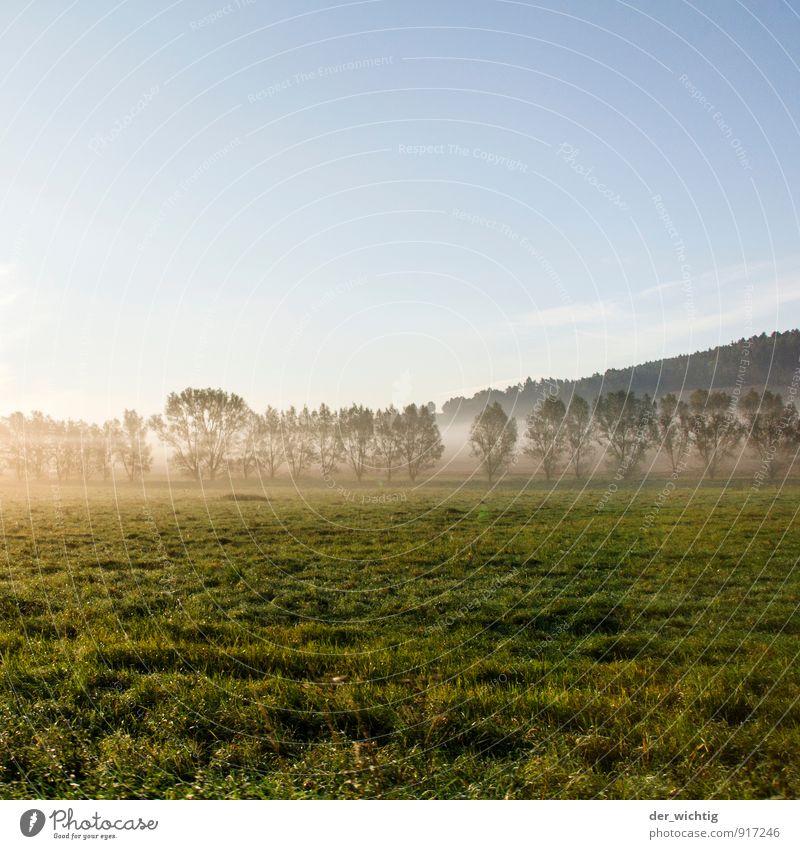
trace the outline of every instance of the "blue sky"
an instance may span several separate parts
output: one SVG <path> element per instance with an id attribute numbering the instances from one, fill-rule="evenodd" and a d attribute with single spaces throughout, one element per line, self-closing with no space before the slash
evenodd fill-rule
<path id="1" fill-rule="evenodd" d="M 10 1 L 0 28 L 0 304 L 0 386 L 5 410 L 21 409 L 100 419 L 132 405 L 147 413 L 160 409 L 166 392 L 189 385 L 220 385 L 242 394 L 253 404 L 437 401 L 531 376 L 571 377 L 712 346 L 745 335 L 800 325 L 800 239 L 794 190 L 800 183 L 800 16 L 797 2 L 393 2 L 123 2 L 27 3 Z"/>

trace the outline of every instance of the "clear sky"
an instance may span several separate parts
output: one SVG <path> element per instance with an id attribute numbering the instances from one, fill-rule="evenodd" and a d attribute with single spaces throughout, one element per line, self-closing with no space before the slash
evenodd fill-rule
<path id="1" fill-rule="evenodd" d="M 272 404 L 436 401 L 533 376 L 573 377 L 800 325 L 800 236 L 796 191 L 800 183 L 800 5 L 782 0 L 502 2 L 495 0 L 371 0 L 338 4 L 316 0 L 197 0 L 193 2 L 5 0 L 0 21 L 0 407 L 102 420 L 132 405 L 147 414 L 161 409 L 166 392 L 190 385 L 221 386 L 240 393 L 256 408 Z"/>

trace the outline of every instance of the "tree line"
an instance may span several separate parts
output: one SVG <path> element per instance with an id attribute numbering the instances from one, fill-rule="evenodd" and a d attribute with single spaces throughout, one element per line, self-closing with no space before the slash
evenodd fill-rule
<path id="1" fill-rule="evenodd" d="M 285 466 L 295 481 L 316 468 L 326 480 L 342 467 L 349 468 L 360 482 L 365 473 L 386 475 L 387 480 L 400 473 L 415 482 L 420 474 L 436 465 L 444 450 L 433 406 L 410 404 L 399 410 L 392 405 L 375 411 L 358 403 L 335 411 L 323 403 L 318 409 L 290 407 L 282 412 L 269 405 L 263 413 L 253 411 L 240 396 L 220 389 L 189 389 L 168 395 L 164 412 L 146 419 L 134 410 L 125 410 L 121 420 L 115 419 L 101 425 L 55 420 L 37 411 L 26 417 L 18 411 L 1 422 L 0 441 L 6 465 L 15 471 L 18 478 L 108 479 L 119 466 L 131 481 L 140 478 L 153 467 L 152 448 L 148 440 L 151 433 L 172 451 L 170 462 L 179 471 L 197 480 L 213 480 L 224 474 L 257 475 L 271 479 Z"/>
<path id="2" fill-rule="evenodd" d="M 534 380 L 530 378 L 504 389 L 486 389 L 476 393 L 471 398 L 455 397 L 443 403 L 442 421 L 468 423 L 479 412 L 497 401 L 508 411 L 530 409 L 539 397 L 557 386 L 559 397 L 567 403 L 574 394 L 593 399 L 602 393 L 623 390 L 660 397 L 668 393 L 680 393 L 695 387 L 732 392 L 735 388 L 763 387 L 773 391 L 777 388 L 792 385 L 800 351 L 800 330 L 795 329 L 783 332 L 763 333 L 698 352 L 651 361 L 624 368 L 612 369 L 575 380 L 548 379 Z"/>
<path id="3" fill-rule="evenodd" d="M 15 412 L 0 422 L 0 444 L 2 460 L 6 466 L 14 471 L 19 479 L 30 477 L 41 479 L 55 477 L 62 482 L 74 477 L 85 479 L 97 477 L 107 480 L 115 467 L 120 467 L 131 481 L 151 469 L 152 451 L 146 440 L 148 427 L 143 417 L 133 410 L 125 410 L 121 421 L 117 418 L 100 425 L 71 420 L 57 420 L 36 411 L 28 416 Z"/>
<path id="4" fill-rule="evenodd" d="M 398 411 L 393 405 L 376 410 L 357 404 L 337 410 L 326 406 L 253 411 L 240 396 L 218 389 L 186 389 L 168 396 L 163 413 L 146 419 L 133 409 L 101 425 L 54 419 L 36 411 L 27 416 L 17 411 L 0 422 L 1 460 L 21 478 L 109 479 L 118 468 L 132 481 L 139 479 L 153 467 L 151 434 L 171 450 L 170 462 L 178 471 L 198 480 L 213 480 L 223 474 L 272 479 L 284 467 L 295 481 L 315 470 L 328 482 L 340 468 L 346 468 L 360 481 L 365 475 L 404 476 L 413 481 L 436 465 L 445 452 L 433 404 L 411 404 Z M 712 478 L 745 439 L 761 460 L 764 476 L 773 479 L 791 463 L 800 445 L 800 424 L 796 407 L 769 390 L 749 392 L 739 399 L 723 391 L 695 390 L 686 402 L 671 392 L 655 401 L 648 396 L 621 390 L 600 395 L 593 403 L 576 394 L 565 404 L 556 390 L 539 398 L 525 419 L 520 446 L 518 422 L 496 401 L 477 414 L 469 432 L 469 447 L 491 483 L 523 455 L 535 461 L 547 480 L 568 471 L 577 478 L 585 478 L 598 448 L 609 458 L 616 479 L 629 478 L 652 449 L 662 451 L 676 475 L 685 469 L 692 457 L 699 459 L 704 474 Z"/>
<path id="5" fill-rule="evenodd" d="M 654 401 L 649 396 L 621 390 L 600 395 L 592 405 L 579 395 L 573 395 L 566 405 L 555 391 L 540 398 L 525 420 L 521 453 L 534 459 L 548 481 L 569 467 L 576 478 L 584 477 L 597 446 L 603 447 L 618 480 L 630 477 L 651 449 L 662 450 L 669 460 L 674 477 L 686 469 L 691 457 L 699 459 L 704 475 L 715 478 L 722 464 L 745 440 L 761 461 L 764 478 L 773 479 L 791 464 L 800 446 L 800 423 L 794 402 L 784 403 L 782 396 L 765 389 L 761 394 L 752 389 L 739 400 L 726 392 L 701 389 L 693 391 L 686 402 L 671 392 Z M 499 402 L 493 402 L 475 417 L 470 431 L 469 442 L 490 482 L 510 467 L 518 457 L 518 420 L 508 416 Z"/>

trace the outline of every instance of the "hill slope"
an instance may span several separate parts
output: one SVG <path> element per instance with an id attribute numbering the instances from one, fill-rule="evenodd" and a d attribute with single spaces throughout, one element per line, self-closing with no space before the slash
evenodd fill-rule
<path id="1" fill-rule="evenodd" d="M 620 369 L 612 369 L 573 381 L 550 378 L 537 381 L 530 379 L 504 390 L 490 389 L 482 390 L 470 398 L 455 397 L 444 403 L 442 418 L 450 422 L 468 422 L 489 403 L 499 401 L 509 413 L 513 410 L 519 416 L 523 416 L 553 387 L 565 401 L 575 392 L 590 401 L 602 393 L 628 388 L 639 394 L 662 395 L 668 392 L 680 393 L 699 388 L 728 390 L 767 387 L 785 395 L 792 382 L 792 376 L 800 364 L 800 330 L 758 335 L 688 355 L 683 355 Z"/>

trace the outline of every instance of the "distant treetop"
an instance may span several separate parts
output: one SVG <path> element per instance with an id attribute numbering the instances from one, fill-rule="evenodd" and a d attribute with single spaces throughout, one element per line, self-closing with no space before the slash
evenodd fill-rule
<path id="1" fill-rule="evenodd" d="M 554 393 L 566 403 L 576 393 L 591 401 L 601 394 L 623 390 L 659 397 L 667 393 L 687 396 L 695 389 L 738 391 L 768 388 L 785 393 L 795 371 L 800 365 L 800 330 L 795 329 L 790 331 L 765 333 L 699 352 L 653 361 L 620 369 L 612 369 L 576 380 L 549 378 L 537 380 L 530 379 L 505 389 L 485 389 L 468 398 L 461 396 L 452 398 L 443 404 L 443 419 L 455 422 L 468 422 L 491 403 L 499 402 L 507 412 L 523 419 L 540 399 Z"/>

